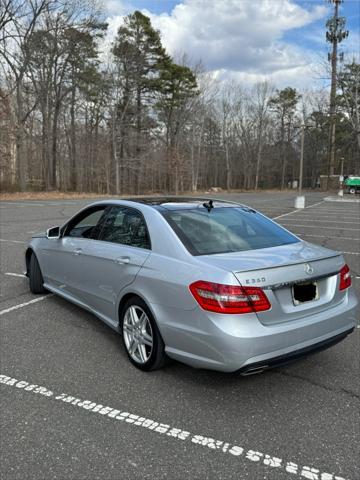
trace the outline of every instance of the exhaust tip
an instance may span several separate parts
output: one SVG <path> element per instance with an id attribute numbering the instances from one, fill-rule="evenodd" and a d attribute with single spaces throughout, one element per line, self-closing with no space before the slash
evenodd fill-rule
<path id="1" fill-rule="evenodd" d="M 261 373 L 268 368 L 268 365 L 261 365 L 263 366 L 253 367 L 255 368 L 250 368 L 247 370 L 241 373 L 242 376 L 247 376 L 259 374 Z"/>

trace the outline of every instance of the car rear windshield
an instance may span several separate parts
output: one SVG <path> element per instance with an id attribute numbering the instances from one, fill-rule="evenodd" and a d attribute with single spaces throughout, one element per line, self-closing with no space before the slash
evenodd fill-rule
<path id="1" fill-rule="evenodd" d="M 188 250 L 193 255 L 202 255 L 226 253 L 273 247 L 299 242 L 297 238 L 270 220 L 255 211 L 238 207 L 230 207 L 214 208 L 209 211 L 204 207 L 193 209 L 175 210 L 164 212 L 163 215 Z"/>

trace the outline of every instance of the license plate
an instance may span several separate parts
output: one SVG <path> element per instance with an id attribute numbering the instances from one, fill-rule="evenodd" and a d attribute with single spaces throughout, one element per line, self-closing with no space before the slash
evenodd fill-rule
<path id="1" fill-rule="evenodd" d="M 318 290 L 318 286 L 317 282 L 303 282 L 305 283 L 300 283 L 292 285 L 292 293 L 293 301 L 294 305 L 299 305 L 301 304 L 318 300 L 319 296 Z"/>

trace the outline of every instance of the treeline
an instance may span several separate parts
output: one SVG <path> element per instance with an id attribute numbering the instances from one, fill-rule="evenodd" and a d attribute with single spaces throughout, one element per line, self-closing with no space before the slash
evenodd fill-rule
<path id="1" fill-rule="evenodd" d="M 107 52 L 99 52 L 107 27 L 102 13 L 95 8 L 93 2 L 62 0 L 0 0 L 0 146 L 1 188 L 8 190 L 46 190 L 79 191 L 121 194 L 194 191 L 211 187 L 234 188 L 285 188 L 299 177 L 300 126 L 305 123 L 304 187 L 315 187 L 321 174 L 328 174 L 329 121 L 328 112 L 328 93 L 325 89 L 300 92 L 290 87 L 280 90 L 264 81 L 249 89 L 234 81 L 218 82 L 200 65 L 189 65 L 185 57 L 174 60 L 164 49 L 159 33 L 152 26 L 149 18 L 137 11 L 127 16 Z M 360 130 L 360 65 L 354 61 L 343 66 L 339 78 L 336 138 L 336 173 L 340 173 L 341 163 L 347 174 L 359 174 Z"/>

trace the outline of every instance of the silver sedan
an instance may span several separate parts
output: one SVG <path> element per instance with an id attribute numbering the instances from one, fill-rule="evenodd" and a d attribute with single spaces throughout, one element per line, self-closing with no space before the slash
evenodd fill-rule
<path id="1" fill-rule="evenodd" d="M 351 284 L 351 276 L 342 254 L 304 241 L 252 208 L 226 201 L 188 198 L 157 198 L 98 201 L 80 211 L 63 226 L 50 228 L 47 232 L 33 237 L 26 251 L 26 269 L 32 293 L 52 292 L 88 310 L 121 334 L 130 361 L 140 369 L 151 370 L 162 367 L 170 357 L 194 367 L 246 374 L 257 373 L 271 367 L 282 365 L 308 354 L 327 348 L 345 338 L 355 327 L 357 300 Z"/>

